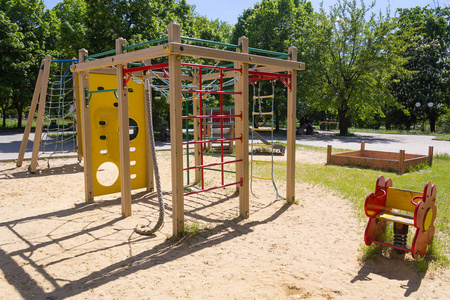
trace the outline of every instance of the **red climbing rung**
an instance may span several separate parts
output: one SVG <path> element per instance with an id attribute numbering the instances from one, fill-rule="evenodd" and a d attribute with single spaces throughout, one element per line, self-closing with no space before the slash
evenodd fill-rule
<path id="1" fill-rule="evenodd" d="M 227 161 L 223 162 L 215 163 L 208 164 L 195 166 L 191 167 L 183 168 L 183 170 L 188 170 L 202 168 L 210 167 L 215 166 L 228 164 L 233 163 L 242 162 L 242 160 L 234 160 L 232 161 Z"/>
<path id="2" fill-rule="evenodd" d="M 243 141 L 242 140 L 242 135 L 241 137 L 233 138 L 227 138 L 212 140 L 201 140 L 189 142 L 183 142 L 183 145 L 202 144 L 208 143 L 223 142 L 237 140 Z"/>
<path id="3" fill-rule="evenodd" d="M 216 94 L 241 94 L 241 92 L 227 91 L 221 91 L 203 90 L 192 90 L 182 89 L 182 92 L 189 93 L 199 93 Z"/>
<path id="4" fill-rule="evenodd" d="M 271 77 L 280 78 L 291 78 L 291 75 L 289 74 L 274 73 L 268 72 L 252 71 L 248 71 L 249 75 L 255 75 Z"/>
<path id="5" fill-rule="evenodd" d="M 167 63 L 162 63 L 160 64 L 151 65 L 138 67 L 128 68 L 124 68 L 123 70 L 123 74 L 131 73 L 146 70 L 152 70 L 166 68 L 170 65 Z"/>
<path id="6" fill-rule="evenodd" d="M 243 183 L 243 179 L 241 177 L 241 180 L 237 182 L 232 183 L 219 186 L 209 188 L 195 191 L 193 192 L 185 193 L 184 196 L 193 195 L 191 194 L 196 194 L 213 190 L 226 187 L 240 184 L 242 187 Z"/>
<path id="7" fill-rule="evenodd" d="M 204 65 L 192 63 L 181 63 L 182 66 L 187 66 L 203 68 L 214 69 L 216 69 L 228 71 L 234 71 L 241 72 L 241 69 L 240 69 L 225 67 L 216 66 Z"/>
<path id="8" fill-rule="evenodd" d="M 214 118 L 234 118 L 242 118 L 242 114 L 238 114 L 240 115 L 205 115 L 187 116 L 182 116 L 182 119 L 197 119 Z"/>

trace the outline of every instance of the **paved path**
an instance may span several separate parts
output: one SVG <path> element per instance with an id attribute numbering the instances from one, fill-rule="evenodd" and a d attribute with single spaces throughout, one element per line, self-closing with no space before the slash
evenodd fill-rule
<path id="1" fill-rule="evenodd" d="M 319 134 L 309 135 L 297 135 L 296 144 L 323 147 L 328 145 L 332 145 L 334 149 L 338 148 L 342 149 L 359 150 L 361 141 L 366 143 L 365 149 L 369 150 L 373 150 L 393 152 L 397 152 L 404 149 L 407 153 L 428 155 L 428 146 L 434 146 L 434 154 L 441 153 L 445 153 L 450 154 L 450 141 L 435 140 L 434 136 L 420 135 L 387 134 L 369 133 L 357 133 L 351 137 L 340 137 L 327 132 L 320 131 Z M 0 161 L 5 161 L 17 159 L 22 139 L 23 133 L 18 131 L 0 132 Z M 34 135 L 32 132 L 28 143 L 25 158 L 31 158 L 32 142 Z M 166 150 L 170 149 L 170 143 L 164 143 L 156 141 L 157 150 Z M 276 141 L 285 142 L 285 137 L 277 136 Z"/>
<path id="2" fill-rule="evenodd" d="M 408 154 L 420 154 L 427 155 L 429 146 L 434 146 L 434 154 L 441 153 L 445 153 L 450 154 L 450 141 L 437 140 L 434 136 L 422 135 L 390 134 L 368 133 L 355 133 L 355 136 L 347 137 L 342 137 L 333 135 L 328 132 L 320 132 L 319 134 L 311 135 L 301 135 L 297 136 L 296 144 L 325 147 L 331 145 L 336 148 L 355 150 L 360 149 L 360 142 L 365 141 L 365 150 L 372 150 L 392 152 L 398 152 L 403 149 Z"/>

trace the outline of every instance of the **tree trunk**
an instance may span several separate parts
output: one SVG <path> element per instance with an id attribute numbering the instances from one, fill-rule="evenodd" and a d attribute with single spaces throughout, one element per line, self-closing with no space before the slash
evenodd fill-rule
<path id="1" fill-rule="evenodd" d="M 430 116 L 429 120 L 430 126 L 430 130 L 433 134 L 435 132 L 436 118 L 434 116 Z"/>
<path id="2" fill-rule="evenodd" d="M 18 106 L 17 110 L 18 116 L 18 121 L 17 128 L 20 129 L 22 128 L 22 118 L 23 108 L 22 106 Z"/>
<path id="3" fill-rule="evenodd" d="M 7 110 L 3 109 L 2 108 L 1 115 L 3 118 L 2 127 L 5 128 L 6 128 L 6 111 Z"/>
<path id="4" fill-rule="evenodd" d="M 275 110 L 275 117 L 276 115 L 275 121 L 276 131 L 279 131 L 279 111 L 275 105 L 274 112 Z"/>
<path id="5" fill-rule="evenodd" d="M 345 109 L 342 108 L 338 109 L 339 123 L 339 125 L 340 134 L 344 135 L 348 134 L 349 120 L 346 115 L 348 110 L 349 109 Z"/>

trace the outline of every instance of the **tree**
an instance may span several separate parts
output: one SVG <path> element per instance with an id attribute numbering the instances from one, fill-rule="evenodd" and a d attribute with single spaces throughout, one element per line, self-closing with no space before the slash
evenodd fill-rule
<path id="1" fill-rule="evenodd" d="M 399 34 L 406 31 L 412 33 L 413 39 L 404 42 L 410 45 L 402 55 L 409 60 L 404 67 L 412 72 L 411 76 L 402 80 L 396 79 L 392 88 L 393 93 L 402 105 L 404 109 L 393 109 L 390 113 L 390 117 L 394 116 L 398 123 L 405 122 L 407 130 L 415 121 L 429 119 L 431 132 L 434 132 L 436 119 L 444 107 L 449 105 L 449 61 L 449 52 L 450 38 L 449 34 L 450 26 L 450 9 L 438 7 L 434 9 L 415 7 L 415 8 L 399 10 Z"/>
<path id="2" fill-rule="evenodd" d="M 394 34 L 396 27 L 396 22 L 388 16 L 384 18 L 381 13 L 368 15 L 374 4 L 367 7 L 362 1 L 359 7 L 355 1 L 339 0 L 331 9 L 327 15 L 322 7 L 321 12 L 312 16 L 303 31 L 303 38 L 299 43 L 299 48 L 303 50 L 300 57 L 306 64 L 306 72 L 299 73 L 300 86 L 299 90 L 303 92 L 302 97 L 317 109 L 324 111 L 332 109 L 338 112 L 340 134 L 347 134 L 352 115 L 369 119 L 383 114 L 382 109 L 387 102 L 394 100 L 389 90 L 391 77 L 396 74 L 405 74 L 402 66 L 405 60 L 400 54 L 404 46 L 398 36 Z"/>
<path id="3" fill-rule="evenodd" d="M 182 32 L 191 32 L 193 29 L 194 14 L 191 6 L 184 0 L 177 1 L 172 0 L 86 0 L 87 8 L 87 14 L 86 22 L 88 43 L 87 48 L 94 53 L 100 52 L 114 48 L 114 43 L 117 38 L 121 37 L 126 39 L 131 44 L 133 44 L 162 37 L 167 29 L 167 24 L 174 22 L 178 22 L 181 26 Z"/>
<path id="4" fill-rule="evenodd" d="M 312 6 L 310 2 L 295 0 L 264 0 L 260 3 L 256 3 L 254 7 L 244 10 L 243 14 L 238 17 L 238 21 L 234 28 L 231 39 L 231 43 L 237 44 L 239 37 L 244 36 L 248 37 L 250 47 L 286 53 L 289 46 L 298 40 L 299 36 L 298 28 L 302 28 L 305 16 L 312 13 Z M 277 82 L 275 86 L 276 94 L 274 109 L 276 126 L 277 131 L 281 122 L 285 120 L 287 115 L 287 104 L 286 93 L 282 93 L 284 87 L 281 83 Z M 262 94 L 272 94 L 272 84 L 265 82 L 262 87 Z M 266 103 L 266 111 L 271 105 Z"/>
<path id="5" fill-rule="evenodd" d="M 64 0 L 57 4 L 52 10 L 56 16 L 60 20 L 59 37 L 57 41 L 57 48 L 63 58 L 78 58 L 78 50 L 87 46 L 86 34 L 86 26 L 85 21 L 87 17 L 87 6 L 85 0 Z"/>
<path id="6" fill-rule="evenodd" d="M 0 0 L 0 8 L 2 16 L 2 23 L 5 24 L 9 23 L 14 24 L 2 28 L 2 34 L 9 38 L 0 44 L 0 51 L 2 58 L 0 77 L 0 82 L 3 91 L 10 89 L 12 92 L 11 101 L 11 107 L 17 111 L 18 119 L 18 129 L 21 125 L 23 111 L 30 103 L 41 59 L 45 56 L 46 53 L 55 54 L 54 50 L 58 36 L 58 31 L 59 23 L 54 14 L 50 11 L 45 9 L 43 2 L 39 0 Z M 8 44 L 9 40 L 13 44 Z"/>
<path id="7" fill-rule="evenodd" d="M 23 35 L 18 31 L 19 29 L 18 25 L 13 23 L 5 14 L 3 11 L 0 11 L 0 73 L 3 74 L 7 71 L 8 66 L 13 65 L 14 58 L 17 57 L 17 53 L 23 48 L 23 44 L 21 42 Z M 3 117 L 3 127 L 6 127 L 6 116 L 7 110 L 12 106 L 12 89 L 9 85 L 8 77 L 0 75 L 0 112 Z"/>

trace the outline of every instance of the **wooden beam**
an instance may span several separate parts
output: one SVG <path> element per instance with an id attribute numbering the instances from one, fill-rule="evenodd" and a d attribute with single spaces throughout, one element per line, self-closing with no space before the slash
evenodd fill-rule
<path id="1" fill-rule="evenodd" d="M 432 165 L 433 157 L 433 146 L 429 146 L 428 157 L 427 161 L 430 166 Z"/>
<path id="2" fill-rule="evenodd" d="M 181 72 L 181 56 L 176 54 L 169 54 L 169 71 L 170 77 L 169 81 L 170 97 L 170 119 L 171 141 L 171 164 L 172 186 L 172 201 L 173 235 L 175 236 L 184 231 L 184 192 L 183 169 L 182 126 Z M 181 42 L 180 30 L 180 26 L 174 22 L 168 25 L 168 42 Z"/>
<path id="3" fill-rule="evenodd" d="M 290 79 L 291 86 L 288 91 L 287 104 L 287 173 L 287 181 L 286 196 L 287 202 L 291 203 L 295 201 L 295 165 L 296 161 L 295 157 L 296 145 L 296 119 L 297 85 L 297 69 L 293 68 L 290 72 L 291 76 L 291 81 Z M 292 61 L 294 64 L 297 60 L 297 47 L 290 47 L 289 52 Z M 304 70 L 304 64 L 303 67 Z"/>
<path id="4" fill-rule="evenodd" d="M 82 107 L 80 97 L 80 73 L 74 73 L 73 76 L 73 98 L 75 110 L 76 136 L 76 141 L 77 153 L 78 161 L 81 162 L 83 157 L 83 151 L 82 140 L 83 142 L 82 133 Z"/>
<path id="5" fill-rule="evenodd" d="M 44 70 L 42 78 L 40 93 L 39 100 L 39 105 L 35 131 L 33 146 L 32 158 L 30 168 L 31 174 L 36 172 L 38 156 L 39 156 L 39 152 L 41 140 L 41 136 L 43 127 L 43 123 L 47 93 L 48 84 L 49 76 L 51 65 L 51 56 L 47 55 L 44 61 Z"/>
<path id="6" fill-rule="evenodd" d="M 83 62 L 72 66 L 71 68 L 72 72 L 78 72 L 109 67 L 116 65 L 123 65 L 129 62 L 133 62 L 167 56 L 167 54 L 165 51 L 164 45 L 159 45 L 154 47 L 142 49 L 128 53 L 117 54 L 117 48 L 116 51 L 116 55 L 103 58 L 96 60 Z"/>
<path id="7" fill-rule="evenodd" d="M 330 164 L 331 162 L 332 149 L 332 145 L 327 145 L 327 164 Z"/>
<path id="8" fill-rule="evenodd" d="M 401 174 L 402 174 L 406 171 L 405 168 L 405 150 L 400 150 L 399 153 L 399 162 L 398 169 Z"/>
<path id="9" fill-rule="evenodd" d="M 116 69 L 112 68 L 103 68 L 101 69 L 95 69 L 90 71 L 90 73 L 101 74 L 105 74 L 116 75 Z M 166 79 L 170 79 L 169 78 L 164 72 L 156 71 L 152 71 L 154 72 L 149 72 L 148 77 L 149 78 L 154 78 L 158 77 Z M 182 74 L 180 78 L 184 81 L 192 81 L 193 77 L 189 75 L 186 74 Z M 132 74 L 139 77 L 143 77 L 143 71 L 139 71 Z"/>
<path id="10" fill-rule="evenodd" d="M 117 64 L 117 86 L 119 122 L 119 140 L 120 162 L 121 199 L 122 217 L 126 217 L 131 216 L 132 212 L 131 207 L 131 189 L 130 156 L 129 124 L 128 99 L 128 87 L 124 83 L 123 64 Z M 122 47 L 127 42 L 122 38 L 116 39 L 116 52 L 117 56 L 120 56 L 122 52 Z"/>
<path id="11" fill-rule="evenodd" d="M 23 161 L 26 150 L 26 147 L 28 142 L 29 136 L 34 118 L 35 113 L 39 99 L 40 93 L 42 86 L 42 79 L 44 71 L 46 59 L 42 59 L 38 74 L 38 78 L 37 78 L 34 91 L 33 96 L 28 115 L 27 123 L 25 129 L 19 152 L 18 158 L 16 164 L 17 168 L 18 167 L 22 166 Z"/>
<path id="12" fill-rule="evenodd" d="M 249 124 L 249 115 L 248 111 L 249 103 L 249 85 L 248 83 L 249 77 L 248 73 L 249 69 L 249 64 L 244 62 L 240 63 L 241 71 L 239 75 L 239 81 L 238 85 L 240 94 L 235 103 L 235 114 L 242 114 L 242 119 L 236 121 L 236 137 L 242 137 L 242 142 L 236 142 L 236 156 L 237 160 L 242 160 L 242 162 L 237 164 L 236 171 L 240 178 L 237 180 L 242 180 L 242 185 L 239 189 L 239 211 L 240 217 L 245 218 L 249 217 L 249 169 L 249 132 L 248 128 Z M 248 40 L 246 37 L 242 37 L 237 41 L 242 47 L 242 54 L 248 53 Z"/>
<path id="13" fill-rule="evenodd" d="M 81 107 L 82 135 L 82 140 L 84 173 L 85 195 L 85 203 L 94 203 L 93 178 L 93 169 L 91 137 L 91 127 L 90 108 L 86 104 L 86 96 L 85 92 L 89 90 L 89 71 L 84 71 L 80 73 L 79 87 L 80 103 Z M 79 61 L 83 62 L 85 58 L 88 54 L 88 50 L 82 49 L 79 52 Z"/>
<path id="14" fill-rule="evenodd" d="M 179 43 L 170 42 L 165 45 L 167 54 L 177 54 L 185 56 L 199 57 L 203 58 L 216 59 L 226 61 L 236 62 L 268 66 L 281 67 L 290 70 L 304 70 L 305 64 L 301 62 L 297 62 L 296 59 L 285 60 L 249 54 L 242 51 L 242 53 L 203 47 Z"/>

